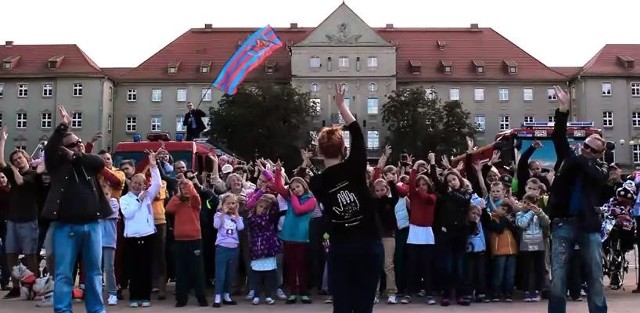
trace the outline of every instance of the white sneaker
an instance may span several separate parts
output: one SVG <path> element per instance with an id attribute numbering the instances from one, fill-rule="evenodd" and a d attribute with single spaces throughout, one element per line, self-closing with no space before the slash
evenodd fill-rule
<path id="1" fill-rule="evenodd" d="M 379 303 L 379 297 L 377 296 L 375 296 L 373 304 L 374 304 L 374 305 Z"/>
<path id="2" fill-rule="evenodd" d="M 139 307 L 139 305 L 137 301 L 130 301 L 129 306 L 130 307 L 132 308 Z"/>
<path id="3" fill-rule="evenodd" d="M 150 301 L 142 301 L 141 306 L 144 307 L 150 307 L 151 305 Z"/>
<path id="4" fill-rule="evenodd" d="M 116 295 L 109 295 L 107 302 L 108 306 L 116 306 L 118 304 L 118 300 Z"/>
<path id="5" fill-rule="evenodd" d="M 254 305 L 258 305 L 260 302 L 260 298 L 258 297 L 254 297 L 252 301 L 253 306 Z"/>
<path id="6" fill-rule="evenodd" d="M 274 305 L 276 302 L 275 300 L 269 297 L 265 299 L 265 302 L 270 305 Z"/>
<path id="7" fill-rule="evenodd" d="M 278 288 L 276 292 L 277 296 L 280 300 L 286 300 L 287 298 L 287 297 L 284 291 L 280 288 Z"/>
<path id="8" fill-rule="evenodd" d="M 395 294 L 390 294 L 388 297 L 387 304 L 396 304 L 398 303 L 397 298 Z"/>
<path id="9" fill-rule="evenodd" d="M 47 298 L 43 298 L 41 301 L 36 304 L 36 307 L 52 307 L 53 305 L 53 296 Z"/>
<path id="10" fill-rule="evenodd" d="M 250 290 L 247 295 L 246 298 L 248 300 L 252 300 L 255 296 L 255 292 L 254 290 Z"/>

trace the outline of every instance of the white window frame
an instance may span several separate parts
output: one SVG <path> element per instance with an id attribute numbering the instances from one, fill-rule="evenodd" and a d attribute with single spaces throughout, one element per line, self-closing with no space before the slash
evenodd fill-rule
<path id="1" fill-rule="evenodd" d="M 343 140 L 347 148 L 350 148 L 351 141 L 350 138 L 350 132 L 348 131 L 343 131 Z"/>
<path id="2" fill-rule="evenodd" d="M 613 111 L 603 111 L 602 116 L 602 123 L 603 127 L 606 127 L 610 128 L 614 127 Z"/>
<path id="3" fill-rule="evenodd" d="M 510 120 L 510 116 L 508 115 L 501 115 L 499 118 L 499 130 L 502 131 L 511 129 Z"/>
<path id="4" fill-rule="evenodd" d="M 210 88 L 203 88 L 201 91 L 201 98 L 203 102 L 211 102 L 212 100 L 212 89 Z"/>
<path id="5" fill-rule="evenodd" d="M 460 88 L 450 88 L 449 93 L 449 100 L 452 101 L 459 101 L 460 99 Z"/>
<path id="6" fill-rule="evenodd" d="M 475 88 L 474 91 L 474 100 L 477 102 L 484 102 L 485 100 L 485 89 L 483 88 Z"/>
<path id="7" fill-rule="evenodd" d="M 367 59 L 367 67 L 371 69 L 377 68 L 378 66 L 378 58 L 374 56 L 369 56 Z"/>
<path id="8" fill-rule="evenodd" d="M 314 93 L 319 92 L 320 90 L 320 84 L 313 82 L 315 83 L 311 83 L 310 87 L 310 91 Z"/>
<path id="9" fill-rule="evenodd" d="M 320 98 L 311 98 L 309 101 L 311 108 L 311 115 L 313 116 L 317 116 L 321 114 L 321 104 L 322 102 Z"/>
<path id="10" fill-rule="evenodd" d="M 556 92 L 554 88 L 547 88 L 547 97 L 550 102 L 556 102 L 558 100 Z"/>
<path id="11" fill-rule="evenodd" d="M 26 112 L 19 112 L 17 113 L 16 114 L 16 129 L 26 129 L 27 127 L 28 117 Z"/>
<path id="12" fill-rule="evenodd" d="M 377 130 L 368 130 L 367 133 L 367 149 L 378 149 L 380 148 L 380 144 L 379 131 Z"/>
<path id="13" fill-rule="evenodd" d="M 154 102 L 161 102 L 162 100 L 162 89 L 157 88 L 153 88 L 151 94 L 151 101 Z"/>
<path id="14" fill-rule="evenodd" d="M 379 113 L 380 110 L 379 105 L 379 98 L 375 97 L 371 97 L 367 98 L 367 114 L 374 115 L 380 114 Z"/>
<path id="15" fill-rule="evenodd" d="M 631 82 L 630 87 L 631 96 L 634 97 L 640 97 L 640 82 Z M 1 98 L 1 94 L 0 96 Z"/>
<path id="16" fill-rule="evenodd" d="M 632 145 L 632 162 L 635 164 L 640 164 L 640 144 L 634 144 L 636 145 Z"/>
<path id="17" fill-rule="evenodd" d="M 604 97 L 612 96 L 612 82 L 602 82 L 601 87 L 602 85 L 602 91 L 601 89 L 602 95 Z"/>
<path id="18" fill-rule="evenodd" d="M 161 132 L 162 130 L 162 117 L 160 116 L 152 116 L 150 120 L 150 131 L 153 132 Z"/>
<path id="19" fill-rule="evenodd" d="M 71 125 L 70 125 L 72 129 L 77 129 L 82 128 L 82 112 L 73 112 L 71 115 Z"/>
<path id="20" fill-rule="evenodd" d="M 499 88 L 498 91 L 498 95 L 499 101 L 505 102 L 509 101 L 509 89 L 507 88 Z"/>
<path id="21" fill-rule="evenodd" d="M 127 102 L 136 102 L 137 100 L 137 90 L 135 89 L 128 89 L 127 94 Z"/>
<path id="22" fill-rule="evenodd" d="M 4 126 L 3 125 L 3 113 L 0 112 L 0 127 Z"/>
<path id="23" fill-rule="evenodd" d="M 53 83 L 43 83 L 42 88 L 42 97 L 52 97 L 53 95 Z"/>
<path id="24" fill-rule="evenodd" d="M 635 128 L 640 128 L 640 111 L 633 111 L 631 117 L 632 123 L 632 127 Z"/>
<path id="25" fill-rule="evenodd" d="M 350 105 L 351 99 L 350 97 L 345 97 L 344 99 L 344 103 L 346 107 L 350 109 Z"/>
<path id="26" fill-rule="evenodd" d="M 523 101 L 528 102 L 532 102 L 534 99 L 534 95 L 533 88 L 523 88 Z"/>
<path id="27" fill-rule="evenodd" d="M 83 84 L 81 83 L 74 83 L 72 89 L 73 98 L 74 97 L 82 97 L 83 95 Z"/>
<path id="28" fill-rule="evenodd" d="M 50 112 L 42 112 L 41 115 L 41 128 L 44 129 L 50 129 L 52 128 L 53 118 L 53 114 Z"/>
<path id="29" fill-rule="evenodd" d="M 349 63 L 349 57 L 345 56 L 341 56 L 340 58 L 339 56 L 339 61 L 338 63 L 339 69 L 348 69 L 350 64 Z"/>
<path id="30" fill-rule="evenodd" d="M 309 59 L 309 67 L 313 69 L 319 69 L 321 66 L 321 58 L 318 56 L 311 56 Z"/>
<path id="31" fill-rule="evenodd" d="M 137 117 L 135 116 L 127 116 L 126 119 L 125 127 L 125 131 L 128 133 L 136 132 L 137 130 Z"/>
<path id="32" fill-rule="evenodd" d="M 479 132 L 485 132 L 486 130 L 486 116 L 484 115 L 476 115 L 474 118 L 474 120 L 475 130 Z"/>
<path id="33" fill-rule="evenodd" d="M 176 97 L 176 101 L 179 102 L 186 102 L 187 100 L 187 89 L 185 88 L 177 88 Z"/>
<path id="34" fill-rule="evenodd" d="M 370 82 L 368 85 L 368 90 L 371 92 L 376 92 L 378 89 L 378 87 L 376 83 L 374 82 Z"/>
<path id="35" fill-rule="evenodd" d="M 349 90 L 349 85 L 346 83 L 342 83 L 341 85 L 341 89 L 345 90 L 344 91 L 344 92 L 348 92 Z"/>
<path id="36" fill-rule="evenodd" d="M 28 97 L 29 85 L 28 83 L 18 83 L 18 98 L 26 98 Z"/>
<path id="37" fill-rule="evenodd" d="M 176 119 L 176 132 L 186 132 L 187 129 L 186 126 L 183 125 L 184 120 L 184 116 L 177 116 Z"/>
<path id="38" fill-rule="evenodd" d="M 4 85 L 5 87 L 4 83 L 0 83 L 0 97 L 1 99 L 4 95 Z"/>
<path id="39" fill-rule="evenodd" d="M 531 115 L 525 115 L 523 119 L 524 122 L 526 123 L 530 123 L 535 122 L 535 116 Z"/>

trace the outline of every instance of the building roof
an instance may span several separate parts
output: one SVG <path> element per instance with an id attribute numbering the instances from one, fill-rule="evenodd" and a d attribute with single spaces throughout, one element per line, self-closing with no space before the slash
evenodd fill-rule
<path id="1" fill-rule="evenodd" d="M 4 45 L 0 45 L 0 58 L 2 65 L 0 68 L 0 78 L 50 77 L 104 77 L 105 75 L 99 67 L 75 44 L 45 45 L 15 45 L 12 41 L 7 41 Z"/>
<path id="2" fill-rule="evenodd" d="M 640 44 L 607 44 L 587 62 L 580 73 L 583 76 L 640 76 L 640 64 L 637 63 L 640 61 Z"/>
<path id="3" fill-rule="evenodd" d="M 102 68 L 103 73 L 116 82 L 119 81 L 119 78 L 129 72 L 129 71 L 133 69 L 133 67 L 111 67 L 107 68 Z"/>
<path id="4" fill-rule="evenodd" d="M 557 72 L 570 78 L 572 78 L 578 75 L 582 69 L 582 67 L 551 67 L 551 69 Z"/>

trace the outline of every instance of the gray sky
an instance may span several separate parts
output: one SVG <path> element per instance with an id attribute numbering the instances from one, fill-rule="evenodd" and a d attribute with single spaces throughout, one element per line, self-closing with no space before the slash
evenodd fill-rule
<path id="1" fill-rule="evenodd" d="M 316 27 L 338 6 L 343 0 L 271 0 L 267 1 L 189 0 L 174 1 L 160 0 L 114 0 L 98 1 L 64 0 L 22 0 L 18 1 L 3 1 L 0 22 L 0 41 L 13 40 L 17 44 L 41 44 L 76 43 L 101 67 L 136 66 L 190 28 L 212 23 L 216 27 L 260 27 L 270 23 L 273 27 L 288 27 L 289 23 L 295 22 L 304 27 Z M 381 27 L 391 22 L 397 27 L 467 27 L 472 23 L 479 23 L 481 27 L 491 27 L 541 61 L 550 66 L 582 66 L 606 43 L 640 43 L 640 35 L 637 22 L 640 2 L 633 0 L 583 1 L 573 0 L 445 0 L 394 0 L 390 1 L 370 0 L 346 0 L 347 4 L 371 27 Z M 95 3 L 92 9 L 88 3 Z"/>

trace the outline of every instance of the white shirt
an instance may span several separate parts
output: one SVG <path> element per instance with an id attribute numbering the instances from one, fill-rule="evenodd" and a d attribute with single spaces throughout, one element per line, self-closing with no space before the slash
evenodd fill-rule
<path id="1" fill-rule="evenodd" d="M 124 232 L 124 237 L 129 238 L 138 238 L 147 236 L 155 233 L 156 231 L 152 206 L 152 202 L 156 197 L 161 188 L 162 183 L 159 171 L 157 167 L 150 168 L 151 174 L 151 185 L 137 197 L 133 192 L 130 192 L 120 198 L 120 208 L 124 218 L 125 227 Z"/>

